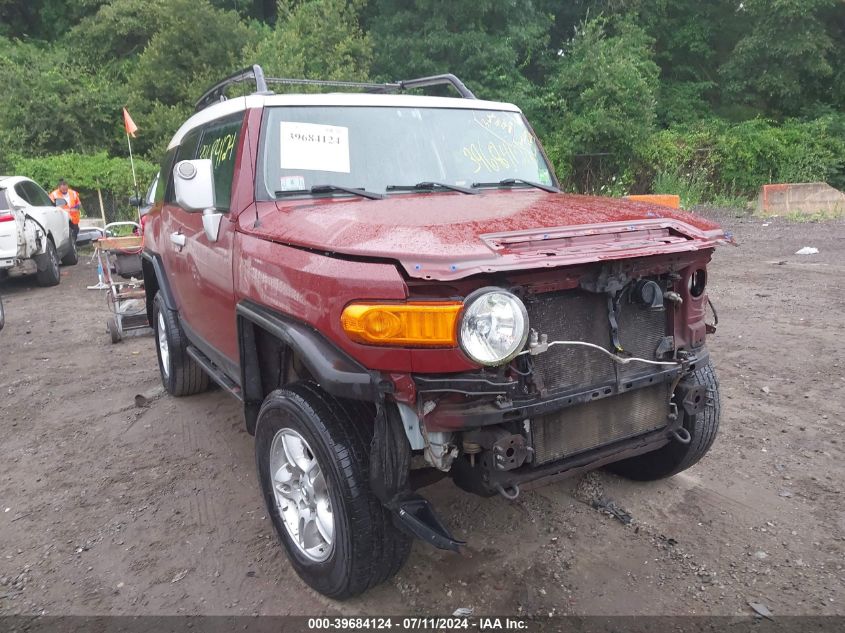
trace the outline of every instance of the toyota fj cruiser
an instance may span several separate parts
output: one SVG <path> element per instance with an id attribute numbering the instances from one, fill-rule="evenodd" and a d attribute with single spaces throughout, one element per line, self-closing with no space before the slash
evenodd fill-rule
<path id="1" fill-rule="evenodd" d="M 452 74 L 380 85 L 266 78 L 257 65 L 215 85 L 197 103 L 197 112 L 175 133 L 161 167 L 161 183 L 145 229 L 144 273 L 149 319 L 155 326 L 160 375 L 169 394 L 183 396 L 205 391 L 211 378 L 243 403 L 247 431 L 254 434 L 258 480 L 272 520 L 296 572 L 317 591 L 337 599 L 355 595 L 395 574 L 407 557 L 413 535 L 445 550 L 461 547 L 417 489 L 447 474 L 467 492 L 516 498 L 523 489 L 602 466 L 639 481 L 670 476 L 694 465 L 711 447 L 719 422 L 719 389 L 706 347 L 707 265 L 724 232 L 701 217 L 639 202 L 562 194 L 535 134 L 517 106 L 479 100 Z M 354 93 L 273 94 L 267 85 L 296 83 L 356 89 Z M 461 99 L 399 93 L 439 85 L 455 87 Z M 255 81 L 255 93 L 226 100 L 229 85 Z"/>

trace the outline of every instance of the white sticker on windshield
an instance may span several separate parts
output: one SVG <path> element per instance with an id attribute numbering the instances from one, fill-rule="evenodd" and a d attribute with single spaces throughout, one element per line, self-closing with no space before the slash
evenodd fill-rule
<path id="1" fill-rule="evenodd" d="M 280 180 L 280 191 L 301 191 L 305 190 L 305 180 L 304 176 L 298 175 L 293 175 L 289 176 L 282 176 Z"/>
<path id="2" fill-rule="evenodd" d="M 350 173 L 350 166 L 348 135 L 348 128 L 328 125 L 292 122 L 281 122 L 280 127 L 280 168 L 285 169 L 309 170 Z"/>

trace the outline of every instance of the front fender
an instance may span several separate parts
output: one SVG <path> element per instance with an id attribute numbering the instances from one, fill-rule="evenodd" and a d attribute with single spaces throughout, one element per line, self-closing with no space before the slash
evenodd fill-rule
<path id="1" fill-rule="evenodd" d="M 249 300 L 244 300 L 237 305 L 238 333 L 240 353 L 240 381 L 248 431 L 253 433 L 257 414 L 265 395 L 261 377 L 261 371 L 256 336 L 256 327 L 265 331 L 296 353 L 320 387 L 334 396 L 373 402 L 379 398 L 380 374 L 366 369 L 314 329 L 266 307 Z"/>

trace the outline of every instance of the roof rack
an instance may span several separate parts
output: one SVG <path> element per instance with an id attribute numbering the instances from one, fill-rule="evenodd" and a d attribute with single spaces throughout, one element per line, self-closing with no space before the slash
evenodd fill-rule
<path id="1" fill-rule="evenodd" d="M 224 79 L 207 90 L 196 103 L 194 110 L 198 112 L 214 104 L 227 99 L 225 92 L 229 86 L 251 80 L 255 82 L 255 94 L 274 94 L 268 89 L 268 85 L 304 85 L 353 88 L 372 93 L 384 93 L 401 92 L 409 89 L 429 87 L 439 85 L 451 85 L 463 98 L 477 99 L 459 78 L 452 74 L 444 74 L 386 83 L 378 83 L 265 77 L 262 67 L 258 64 L 238 72 Z"/>

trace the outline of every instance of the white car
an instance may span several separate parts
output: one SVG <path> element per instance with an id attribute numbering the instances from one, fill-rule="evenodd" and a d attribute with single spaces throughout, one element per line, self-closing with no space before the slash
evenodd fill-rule
<path id="1" fill-rule="evenodd" d="M 4 272 L 14 275 L 35 273 L 39 285 L 46 286 L 57 285 L 60 281 L 59 265 L 75 265 L 78 260 L 75 241 L 71 237 L 69 215 L 64 209 L 54 206 L 47 193 L 36 183 L 28 178 L 17 176 L 0 176 L 0 274 Z"/>

